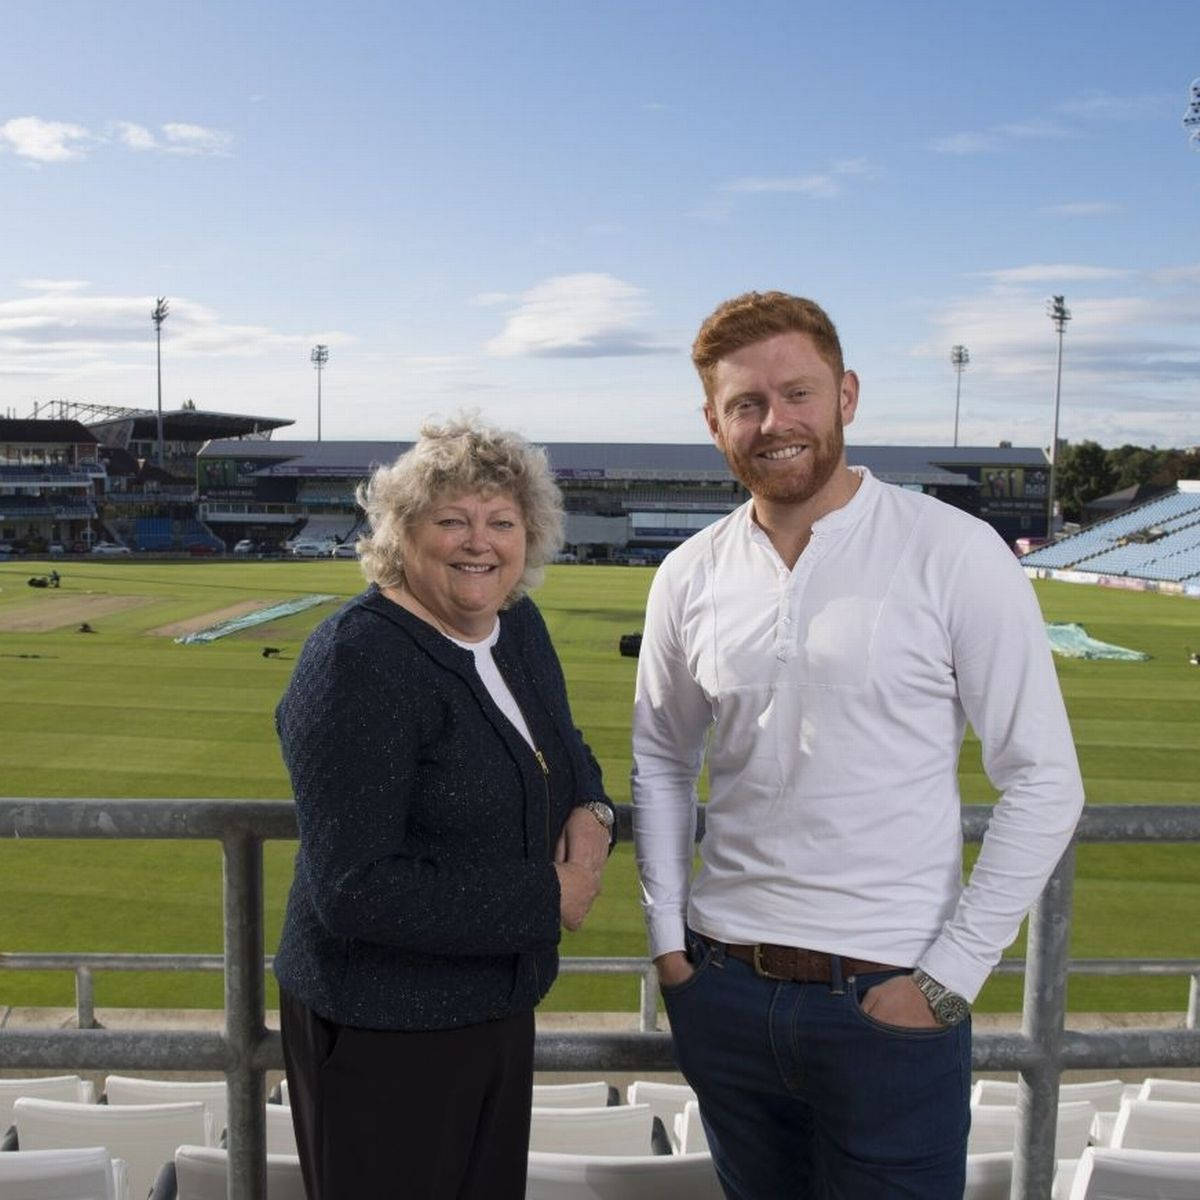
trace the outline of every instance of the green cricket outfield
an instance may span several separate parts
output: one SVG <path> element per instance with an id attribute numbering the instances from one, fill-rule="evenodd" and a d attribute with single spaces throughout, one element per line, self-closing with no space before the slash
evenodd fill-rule
<path id="1" fill-rule="evenodd" d="M 319 592 L 347 598 L 363 587 L 356 563 L 343 561 L 158 563 L 134 559 L 58 563 L 63 585 L 58 590 L 29 588 L 27 578 L 49 570 L 49 563 L 0 562 L 0 792 L 9 796 L 288 798 L 289 792 L 273 732 L 273 712 L 307 632 L 335 607 L 332 603 L 203 645 L 178 645 L 175 634 L 249 609 Z M 1091 804 L 1188 804 L 1200 801 L 1200 670 L 1187 664 L 1187 650 L 1200 647 L 1200 606 L 1193 600 L 1056 583 L 1036 584 L 1046 619 L 1079 621 L 1094 637 L 1149 652 L 1143 663 L 1058 660 Z M 0 951 L 219 952 L 221 944 L 220 850 L 216 844 L 192 842 L 11 841 L 0 845 Z M 564 664 L 576 716 L 604 769 L 609 792 L 618 803 L 628 803 L 629 729 L 635 662 L 617 654 L 619 635 L 640 629 L 651 569 L 558 565 L 537 594 Z M 1200 849 L 1193 845 L 1091 845 L 1078 851 L 1072 954 L 1079 957 L 1194 957 L 1196 913 L 1200 908 Z M 640 955 L 645 949 L 631 850 L 621 845 L 612 858 L 604 890 L 583 932 L 564 936 L 565 955 Z M 95 982 L 97 1006 L 216 1007 L 223 1002 L 219 975 L 99 973 Z M 1074 978 L 1069 992 L 1072 1010 L 1182 1011 L 1188 998 L 1186 978 Z M 545 1004 L 559 1010 L 634 1010 L 638 999 L 633 977 L 575 975 L 561 978 Z M 69 1005 L 74 995 L 69 973 L 5 972 L 0 978 L 0 1005 Z M 266 844 L 266 942 L 273 948 L 290 879 L 292 845 Z M 987 803 L 994 797 L 969 737 L 959 767 L 964 802 Z M 983 1011 L 1019 1008 L 1020 977 L 995 977 L 979 1000 Z"/>

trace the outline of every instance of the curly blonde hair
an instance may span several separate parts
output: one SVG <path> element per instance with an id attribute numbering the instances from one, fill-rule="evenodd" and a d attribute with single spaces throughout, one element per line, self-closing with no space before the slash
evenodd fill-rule
<path id="1" fill-rule="evenodd" d="M 421 427 L 418 441 L 392 464 L 377 467 L 367 483 L 358 485 L 356 496 L 369 521 L 371 531 L 357 541 L 361 568 L 367 580 L 385 588 L 405 585 L 404 554 L 407 528 L 421 515 L 443 499 L 469 494 L 509 494 L 520 508 L 526 528 L 526 568 L 503 604 L 507 608 L 542 582 L 545 566 L 562 544 L 564 521 L 562 499 L 543 449 L 527 442 L 520 435 L 483 424 L 476 414 L 465 414 L 442 425 L 430 423 Z"/>

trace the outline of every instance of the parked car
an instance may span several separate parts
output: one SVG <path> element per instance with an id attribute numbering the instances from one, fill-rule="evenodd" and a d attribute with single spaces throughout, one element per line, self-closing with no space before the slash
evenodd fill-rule
<path id="1" fill-rule="evenodd" d="M 12 543 L 5 541 L 0 541 L 0 556 L 9 556 L 15 553 L 15 548 Z"/>
<path id="2" fill-rule="evenodd" d="M 315 558 L 329 556 L 332 544 L 325 541 L 320 542 L 312 541 L 299 541 L 292 544 L 291 553 L 293 557 Z"/>
<path id="3" fill-rule="evenodd" d="M 259 548 L 257 542 L 252 539 L 244 538 L 235 543 L 232 552 L 237 555 L 250 554 L 258 552 Z"/>
<path id="4" fill-rule="evenodd" d="M 60 543 L 50 543 L 47 551 L 50 556 L 60 556 L 64 554 L 64 546 Z"/>
<path id="5" fill-rule="evenodd" d="M 90 552 L 94 555 L 109 556 L 128 556 L 132 553 L 129 547 L 115 543 L 106 541 L 102 541 L 95 544 Z"/>
<path id="6" fill-rule="evenodd" d="M 330 557 L 337 559 L 357 559 L 358 557 L 356 542 L 352 541 L 347 541 L 334 545 L 330 551 Z"/>

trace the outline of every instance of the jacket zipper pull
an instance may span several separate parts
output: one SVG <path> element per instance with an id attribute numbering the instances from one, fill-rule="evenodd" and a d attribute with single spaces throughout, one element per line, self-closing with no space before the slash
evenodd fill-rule
<path id="1" fill-rule="evenodd" d="M 549 769 L 542 753 L 539 749 L 534 748 L 534 754 L 545 776 L 549 776 Z"/>

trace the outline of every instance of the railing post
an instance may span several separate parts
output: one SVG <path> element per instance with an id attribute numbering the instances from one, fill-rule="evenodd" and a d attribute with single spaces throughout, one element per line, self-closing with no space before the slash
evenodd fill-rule
<path id="1" fill-rule="evenodd" d="M 1188 1007 L 1185 1022 L 1186 1029 L 1196 1029 L 1200 1023 L 1200 974 L 1192 974 L 1190 980 Z"/>
<path id="2" fill-rule="evenodd" d="M 641 974 L 640 987 L 640 1023 L 639 1027 L 641 1032 L 656 1032 L 657 1026 L 658 976 L 652 960 Z"/>
<path id="3" fill-rule="evenodd" d="M 90 967 L 80 965 L 75 970 L 76 1014 L 76 1028 L 89 1029 L 97 1027 L 94 1012 L 94 983 Z"/>
<path id="4" fill-rule="evenodd" d="M 1065 1021 L 1075 853 L 1073 842 L 1062 855 L 1039 899 L 1029 914 L 1027 941 L 1027 960 L 1023 1003 L 1022 1034 L 1037 1047 L 1038 1065 L 1021 1069 L 1018 1093 L 1018 1115 L 1011 1200 L 1042 1200 L 1050 1195 L 1056 1166 L 1055 1148 L 1063 1030 Z"/>
<path id="5" fill-rule="evenodd" d="M 259 1200 L 266 1195 L 265 1114 L 265 1078 L 263 1070 L 252 1065 L 255 1049 L 265 1035 L 265 990 L 263 970 L 263 860 L 261 839 L 240 831 L 228 833 L 223 842 L 226 1040 L 231 1058 L 226 1074 L 228 1110 L 228 1200 Z"/>

